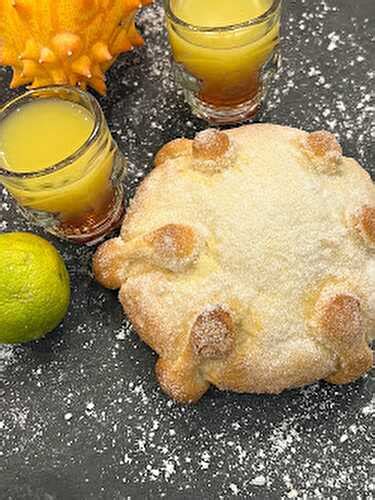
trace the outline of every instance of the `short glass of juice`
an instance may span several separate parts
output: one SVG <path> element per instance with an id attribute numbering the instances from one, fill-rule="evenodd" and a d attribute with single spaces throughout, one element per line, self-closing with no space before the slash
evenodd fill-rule
<path id="1" fill-rule="evenodd" d="M 94 244 L 99 241 L 120 223 L 124 212 L 123 180 L 126 173 L 126 160 L 113 139 L 100 106 L 92 95 L 76 88 L 65 86 L 52 86 L 29 91 L 0 108 L 0 181 L 16 200 L 20 209 L 28 219 L 56 236 L 78 243 Z"/>
<path id="2" fill-rule="evenodd" d="M 195 115 L 211 123 L 238 123 L 255 117 L 266 94 L 268 84 L 279 67 L 279 32 L 282 0 L 164 0 L 168 33 L 172 52 L 175 78 L 182 88 L 186 99 Z"/>

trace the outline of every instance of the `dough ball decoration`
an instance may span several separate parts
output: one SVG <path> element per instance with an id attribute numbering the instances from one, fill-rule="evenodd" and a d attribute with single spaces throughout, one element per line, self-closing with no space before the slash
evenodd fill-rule
<path id="1" fill-rule="evenodd" d="M 332 134 L 322 131 L 310 133 L 278 125 L 258 124 L 225 131 L 210 130 L 199 133 L 194 140 L 177 139 L 164 146 L 156 156 L 154 169 L 140 186 L 124 220 L 120 236 L 103 244 L 94 256 L 93 269 L 98 281 L 108 288 L 120 288 L 119 297 L 125 311 L 141 338 L 159 354 L 156 375 L 163 390 L 179 402 L 195 402 L 213 385 L 220 389 L 239 392 L 276 393 L 323 379 L 334 384 L 350 383 L 371 369 L 373 357 L 369 344 L 374 337 L 375 323 L 375 187 L 368 174 L 354 160 L 343 157 L 341 148 Z"/>
<path id="2" fill-rule="evenodd" d="M 310 164 L 318 173 L 322 173 L 330 175 L 338 174 L 339 165 L 342 163 L 342 149 L 335 138 L 334 134 L 324 131 L 317 131 L 309 134 L 303 139 L 302 148 L 308 157 Z"/>
<path id="3" fill-rule="evenodd" d="M 364 244 L 370 248 L 375 249 L 375 207 L 368 206 L 364 206 L 355 213 L 352 217 L 352 224 L 359 238 L 361 238 Z"/>
<path id="4" fill-rule="evenodd" d="M 234 160 L 234 148 L 227 135 L 223 132 L 212 129 L 208 129 L 197 134 L 192 144 L 192 155 L 193 159 L 192 164 L 193 168 L 207 172 L 218 172 L 228 167 L 230 167 Z"/>
<path id="5" fill-rule="evenodd" d="M 229 311 L 226 311 L 221 305 L 208 307 L 208 308 L 197 317 L 191 329 L 191 333 L 190 337 L 194 354 L 202 359 L 220 359 L 228 356 L 231 352 L 234 345 L 234 337 L 235 333 L 233 321 Z"/>

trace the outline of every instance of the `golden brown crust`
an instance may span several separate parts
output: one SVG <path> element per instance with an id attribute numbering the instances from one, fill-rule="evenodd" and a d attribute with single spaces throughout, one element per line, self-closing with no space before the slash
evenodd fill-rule
<path id="1" fill-rule="evenodd" d="M 375 330 L 375 255 L 358 244 L 358 234 L 369 246 L 373 237 L 373 212 L 359 207 L 375 207 L 375 189 L 370 178 L 355 160 L 343 158 L 332 136 L 320 133 L 310 136 L 306 132 L 269 124 L 258 124 L 225 131 L 230 144 L 215 157 L 210 152 L 204 159 L 183 148 L 186 154 L 170 156 L 143 181 L 127 213 L 121 233 L 120 256 L 116 245 L 100 249 L 95 268 L 100 280 L 113 287 L 121 282 L 120 301 L 140 337 L 158 353 L 157 374 L 163 389 L 174 398 L 183 402 L 197 401 L 212 383 L 220 389 L 242 392 L 275 393 L 322 379 L 335 383 L 346 383 L 360 376 L 371 364 L 371 352 L 367 345 Z"/>
<path id="2" fill-rule="evenodd" d="M 213 129 L 208 129 L 197 134 L 193 142 L 192 147 L 193 159 L 201 161 L 212 160 L 216 160 L 227 154 L 230 148 L 230 142 L 226 133 Z"/>
<path id="3" fill-rule="evenodd" d="M 107 288 L 114 289 L 120 288 L 123 281 L 122 269 L 124 262 L 123 254 L 124 250 L 124 244 L 121 238 L 115 238 L 104 243 L 99 247 L 93 258 L 93 272 L 96 279 L 101 285 Z"/>
<path id="4" fill-rule="evenodd" d="M 193 169 L 198 170 L 209 175 L 221 172 L 229 167 L 234 166 L 235 152 L 235 148 L 227 133 L 214 129 L 208 129 L 197 134 L 193 142 L 192 149 L 193 156 L 191 165 Z"/>
<path id="5" fill-rule="evenodd" d="M 338 352 L 344 352 L 354 344 L 355 344 L 362 338 L 363 334 L 362 330 L 359 300 L 354 297 L 349 295 L 339 294 L 330 299 L 328 303 L 325 307 L 321 319 L 321 325 L 326 339 L 330 345 L 335 347 Z"/>
<path id="6" fill-rule="evenodd" d="M 128 283 L 124 283 L 121 287 L 119 293 L 119 300 L 123 308 L 127 313 L 127 315 L 137 332 L 139 332 L 142 339 L 145 342 L 154 350 L 160 354 L 160 351 L 158 347 L 158 343 L 154 338 L 163 333 L 157 320 L 152 314 L 145 315 L 143 311 L 143 304 L 138 295 L 128 288 Z"/>
<path id="7" fill-rule="evenodd" d="M 340 145 L 337 141 L 335 135 L 326 131 L 317 131 L 308 134 L 306 139 L 302 142 L 302 147 L 309 159 L 314 169 L 321 173 L 332 175 L 336 174 L 338 170 L 338 166 L 342 159 L 342 149 Z"/>
<path id="8" fill-rule="evenodd" d="M 232 350 L 234 345 L 234 324 L 230 313 L 219 305 L 207 307 L 196 319 L 191 330 L 191 334 L 190 338 L 194 354 L 199 358 L 204 359 L 219 359 L 228 356 Z"/>
<path id="9" fill-rule="evenodd" d="M 375 244 L 375 207 L 365 207 L 362 209 L 361 218 L 361 222 L 364 232 L 369 240 L 372 244 Z"/>
<path id="10" fill-rule="evenodd" d="M 205 379 L 201 377 L 195 365 L 192 353 L 188 347 L 185 352 L 175 361 L 159 358 L 155 368 L 158 381 L 164 392 L 174 399 L 181 403 L 194 403 L 198 401 L 208 389 L 210 384 Z"/>
<path id="11" fill-rule="evenodd" d="M 148 233 L 125 243 L 120 237 L 109 241 L 99 247 L 93 259 L 93 269 L 96 279 L 104 286 L 111 288 L 120 288 L 122 283 L 127 277 L 126 271 L 131 263 L 137 262 L 156 266 L 162 269 L 174 272 L 180 272 L 192 266 L 197 259 L 204 245 L 204 238 L 197 230 L 189 226 L 180 224 L 168 224 Z"/>
<path id="12" fill-rule="evenodd" d="M 149 243 L 156 255 L 158 255 L 160 259 L 184 259 L 187 257 L 191 257 L 195 250 L 197 245 L 197 235 L 193 228 L 189 226 L 178 224 L 168 224 L 160 228 L 145 236 L 145 240 Z"/>
<path id="13" fill-rule="evenodd" d="M 339 365 L 337 370 L 325 379 L 331 383 L 340 384 L 351 382 L 367 372 L 372 367 L 372 352 L 369 348 L 366 340 L 362 322 L 359 299 L 347 294 L 339 294 L 330 298 L 330 299 L 323 308 L 320 320 L 320 329 L 321 339 L 324 344 L 337 355 Z"/>
<path id="14" fill-rule="evenodd" d="M 329 132 L 325 131 L 316 131 L 308 134 L 307 142 L 310 149 L 313 154 L 318 157 L 324 158 L 330 155 L 334 155 L 334 157 L 339 158 L 342 156 L 342 149 L 340 145 L 337 141 L 335 135 Z"/>
<path id="15" fill-rule="evenodd" d="M 370 248 L 375 248 L 375 207 L 371 206 L 363 206 L 352 218 L 353 226 L 357 234 L 364 244 Z"/>
<path id="16" fill-rule="evenodd" d="M 175 272 L 179 272 L 193 265 L 199 255 L 204 243 L 204 239 L 198 232 L 198 231 L 190 226 L 179 224 L 167 224 L 144 236 L 143 241 L 147 245 L 147 249 L 144 254 L 155 264 L 162 268 Z"/>
<path id="17" fill-rule="evenodd" d="M 192 156 L 192 141 L 184 138 L 180 138 L 172 141 L 164 145 L 155 156 L 154 163 L 155 167 L 158 167 L 165 163 L 167 160 L 171 160 L 183 156 Z"/>
<path id="18" fill-rule="evenodd" d="M 247 350 L 236 354 L 224 364 L 223 368 L 216 371 L 210 370 L 207 379 L 214 385 L 223 390 L 229 390 L 242 393 L 271 394 L 279 394 L 287 388 L 292 388 L 307 385 L 327 376 L 332 370 L 334 365 L 326 354 L 319 349 L 313 350 L 314 356 L 310 350 L 294 349 L 287 344 L 284 348 L 286 353 L 280 353 L 280 349 L 268 349 L 267 353 L 263 352 L 262 346 L 258 344 L 250 344 Z M 279 362 L 274 368 L 273 361 L 279 357 Z M 249 366 L 248 370 L 244 370 L 244 366 Z"/>

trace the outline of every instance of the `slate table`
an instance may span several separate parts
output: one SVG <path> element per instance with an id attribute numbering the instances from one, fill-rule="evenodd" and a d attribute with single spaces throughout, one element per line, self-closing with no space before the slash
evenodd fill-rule
<path id="1" fill-rule="evenodd" d="M 72 280 L 72 305 L 63 325 L 42 341 L 16 347 L 0 347 L 0 499 L 157 499 L 206 499 L 233 498 L 374 499 L 374 373 L 349 386 L 335 387 L 323 383 L 273 396 L 236 395 L 212 390 L 194 407 L 177 406 L 160 392 L 153 375 L 154 355 L 137 337 L 122 312 L 115 293 L 101 288 L 92 278 L 90 265 L 93 249 L 78 247 L 48 237 L 64 255 Z M 375 174 L 375 1 L 369 0 L 287 0 L 285 4 L 282 42 L 283 66 L 259 119 L 313 130 L 323 128 L 337 132 L 346 154 L 357 158 L 370 173 Z M 172 82 L 161 2 L 138 16 L 138 23 L 147 40 L 145 47 L 122 57 L 108 75 L 108 96 L 100 99 L 114 136 L 129 159 L 128 198 L 151 167 L 152 156 L 167 141 L 181 135 L 191 136 L 206 125 L 192 117 Z M 0 231 L 33 230 L 16 212 L 13 202 L 3 190 L 0 205 Z M 11 73 L 3 68 L 0 72 L 0 104 L 16 94 L 8 88 Z"/>

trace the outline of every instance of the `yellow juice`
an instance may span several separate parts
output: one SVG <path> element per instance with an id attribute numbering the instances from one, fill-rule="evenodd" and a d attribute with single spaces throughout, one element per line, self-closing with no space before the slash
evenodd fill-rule
<path id="1" fill-rule="evenodd" d="M 272 55 L 279 39 L 280 8 L 260 22 L 230 29 L 228 27 L 253 20 L 267 13 L 274 3 L 274 0 L 172 0 L 170 4 L 172 13 L 181 20 L 198 28 L 193 29 L 175 22 L 169 17 L 167 24 L 170 41 L 175 61 L 183 66 L 186 71 L 195 78 L 199 89 L 199 98 L 206 103 L 218 106 L 233 106 L 253 99 L 259 92 L 262 84 L 261 71 L 265 64 Z M 201 29 L 201 27 L 212 28 L 227 28 L 220 31 Z"/>
<path id="2" fill-rule="evenodd" d="M 21 106 L 0 123 L 0 154 L 2 158 L 2 163 L 11 171 L 29 173 L 43 170 L 63 160 L 75 152 L 87 141 L 94 127 L 94 120 L 90 112 L 82 106 L 73 102 L 62 101 L 56 98 L 51 98 L 32 102 Z"/>
<path id="3" fill-rule="evenodd" d="M 77 103 L 51 97 L 36 100 L 23 104 L 8 114 L 0 123 L 0 167 L 12 173 L 25 175 L 19 175 L 10 179 L 2 178 L 3 183 L 22 206 L 37 211 L 56 215 L 61 223 L 74 223 L 89 215 L 98 214 L 108 208 L 112 195 L 112 186 L 110 178 L 112 172 L 113 154 L 111 136 L 106 126 L 99 145 L 93 143 L 64 166 L 49 173 L 51 167 L 75 154 L 87 142 L 95 126 L 94 117 L 86 108 Z M 29 175 L 36 172 L 34 177 Z"/>
<path id="4" fill-rule="evenodd" d="M 173 6 L 173 10 L 177 17 L 192 25 L 198 26 L 217 27 L 227 26 L 241 23 L 260 16 L 268 10 L 272 2 L 269 0 L 182 0 L 176 0 Z"/>

